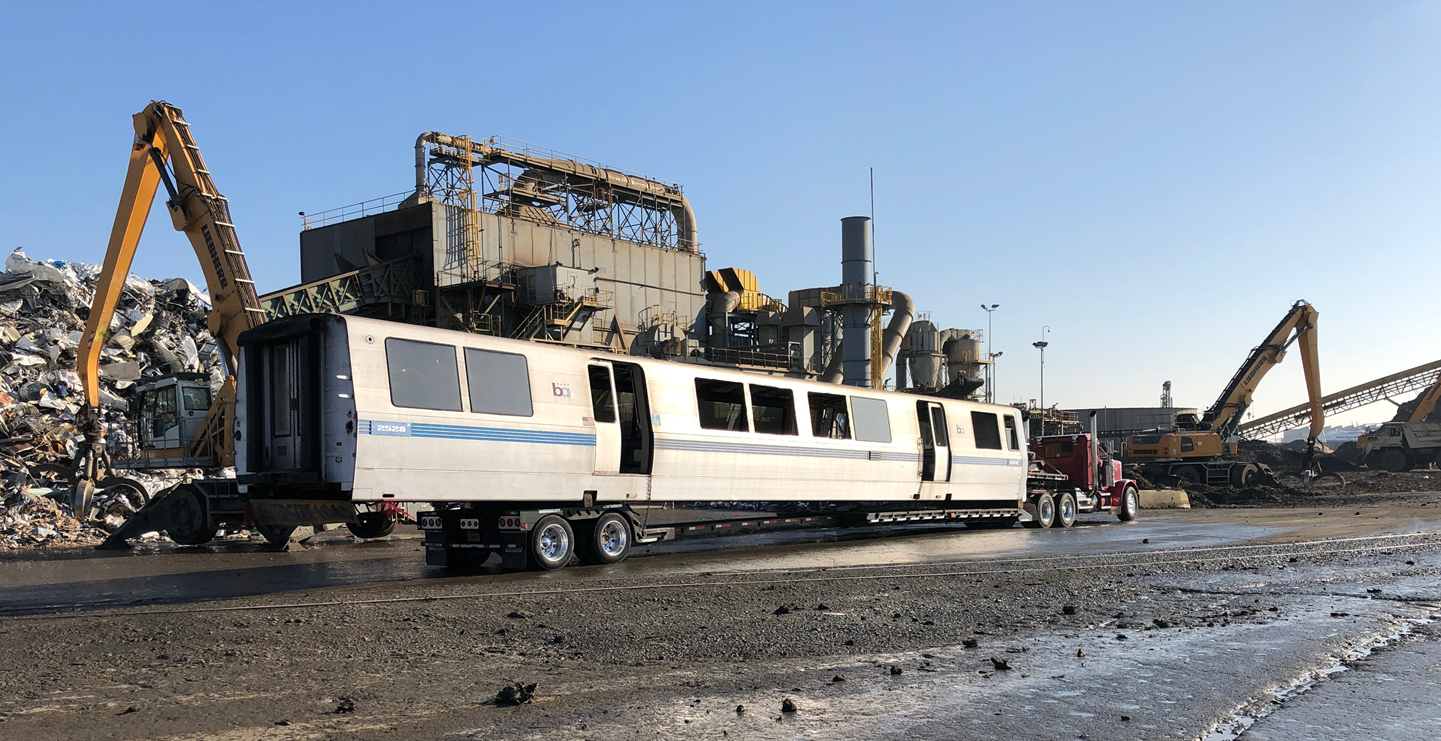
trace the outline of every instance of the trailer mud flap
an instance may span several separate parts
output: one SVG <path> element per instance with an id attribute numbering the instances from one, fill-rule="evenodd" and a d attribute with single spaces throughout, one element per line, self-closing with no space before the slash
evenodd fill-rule
<path id="1" fill-rule="evenodd" d="M 357 522 L 354 505 L 347 501 L 305 500 L 274 500 L 256 499 L 249 502 L 252 518 L 259 524 L 274 526 L 298 526 L 319 525 L 342 522 L 349 523 Z"/>

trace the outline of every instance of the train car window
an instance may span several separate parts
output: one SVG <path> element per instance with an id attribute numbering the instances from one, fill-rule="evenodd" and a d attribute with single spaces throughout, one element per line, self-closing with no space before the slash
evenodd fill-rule
<path id="1" fill-rule="evenodd" d="M 1020 449 L 1019 445 L 1018 436 L 1015 418 L 1013 416 L 1007 415 L 1004 419 L 1010 450 L 1015 451 Z"/>
<path id="2" fill-rule="evenodd" d="M 975 437 L 976 447 L 980 449 L 994 449 L 999 450 L 1003 449 L 998 419 L 996 414 L 983 412 L 971 411 L 971 418 Z"/>
<path id="3" fill-rule="evenodd" d="M 471 412 L 517 416 L 533 416 L 533 410 L 527 360 L 523 355 L 464 348 Z"/>
<path id="4" fill-rule="evenodd" d="M 604 366 L 588 366 L 589 385 L 593 408 L 594 420 L 599 423 L 615 423 L 615 408 L 611 385 L 611 379 L 609 368 Z"/>
<path id="5" fill-rule="evenodd" d="M 797 435 L 793 395 L 790 390 L 751 384 L 750 388 L 751 404 L 755 432 L 769 434 Z"/>
<path id="6" fill-rule="evenodd" d="M 817 438 L 850 439 L 851 435 L 848 407 L 844 396 L 818 393 L 808 393 L 813 433 Z"/>
<path id="7" fill-rule="evenodd" d="M 462 411 L 459 377 L 454 346 L 394 338 L 387 338 L 385 343 L 392 405 L 399 407 L 416 408 L 449 411 Z"/>
<path id="8" fill-rule="evenodd" d="M 746 414 L 743 386 L 739 383 L 701 379 L 695 381 L 700 424 L 702 428 L 749 432 L 749 427 Z"/>
<path id="9" fill-rule="evenodd" d="M 850 397 L 854 420 L 855 440 L 886 443 L 892 442 L 887 401 L 883 399 L 876 399 L 860 397 Z"/>

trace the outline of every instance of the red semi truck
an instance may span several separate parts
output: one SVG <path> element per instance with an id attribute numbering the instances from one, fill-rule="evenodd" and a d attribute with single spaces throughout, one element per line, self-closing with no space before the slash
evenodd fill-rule
<path id="1" fill-rule="evenodd" d="M 1042 528 L 1073 526 L 1078 514 L 1109 511 L 1124 521 L 1135 519 L 1139 506 L 1138 487 L 1134 481 L 1123 477 L 1121 462 L 1109 456 L 1102 456 L 1094 433 L 1044 436 L 1032 439 L 1033 467 L 1028 476 L 1028 496 L 1025 508 L 1031 517 L 1026 526 Z"/>

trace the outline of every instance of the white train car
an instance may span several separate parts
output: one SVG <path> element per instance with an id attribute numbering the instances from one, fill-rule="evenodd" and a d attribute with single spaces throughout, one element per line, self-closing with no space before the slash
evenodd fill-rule
<path id="1" fill-rule="evenodd" d="M 237 430 L 237 477 L 258 518 L 288 526 L 332 521 L 346 507 L 425 502 L 436 506 L 421 522 L 428 529 L 427 560 L 440 565 L 473 564 L 498 551 L 509 566 L 563 567 L 575 555 L 602 563 L 624 559 L 632 542 L 659 539 L 666 530 L 647 527 L 642 504 L 723 502 L 829 503 L 868 519 L 906 519 L 905 513 L 1014 523 L 1026 498 L 1027 460 L 1019 412 L 1011 407 L 819 383 L 695 363 L 664 361 L 346 316 L 306 315 L 269 322 L 243 335 Z"/>

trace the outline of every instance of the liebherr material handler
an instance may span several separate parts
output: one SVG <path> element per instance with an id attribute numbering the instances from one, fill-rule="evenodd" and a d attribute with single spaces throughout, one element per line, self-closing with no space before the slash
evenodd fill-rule
<path id="1" fill-rule="evenodd" d="M 218 191 L 180 109 L 162 101 L 152 102 L 132 118 L 135 132 L 125 183 L 78 355 L 78 367 L 86 396 L 84 424 L 88 443 L 79 463 L 74 498 L 78 511 L 86 510 L 96 482 L 108 478 L 112 464 L 134 469 L 192 468 L 219 469 L 234 465 L 236 377 L 239 334 L 266 321 L 224 196 Z M 216 340 L 228 376 L 212 400 L 209 376 L 198 373 L 175 373 L 149 379 L 137 388 L 135 408 L 139 421 L 135 453 L 123 461 L 110 461 L 100 405 L 99 359 L 153 202 L 162 182 L 174 227 L 187 235 L 201 263 L 212 305 L 207 327 Z M 163 492 L 105 541 L 112 548 L 146 531 L 164 529 L 177 544 L 198 544 L 210 540 L 218 531 L 257 525 L 245 506 L 233 478 L 191 482 Z M 379 512 L 355 513 L 337 513 L 337 521 L 347 521 L 361 538 L 387 535 L 395 520 Z M 273 542 L 288 540 L 294 528 L 259 523 L 259 530 Z"/>
<path id="2" fill-rule="evenodd" d="M 1282 361 L 1292 343 L 1299 344 L 1311 415 L 1307 439 L 1308 451 L 1301 470 L 1302 481 L 1308 483 L 1321 473 L 1314 460 L 1315 444 L 1325 424 L 1317 349 L 1317 310 L 1304 300 L 1296 302 L 1262 344 L 1254 348 L 1213 405 L 1197 421 L 1192 414 L 1179 416 L 1174 430 L 1146 430 L 1127 439 L 1126 454 L 1132 460 L 1143 463 L 1142 472 L 1174 476 L 1184 482 L 1224 486 L 1246 487 L 1274 477 L 1266 465 L 1224 458 L 1237 453 L 1237 430 L 1257 388 L 1267 372 Z"/>

